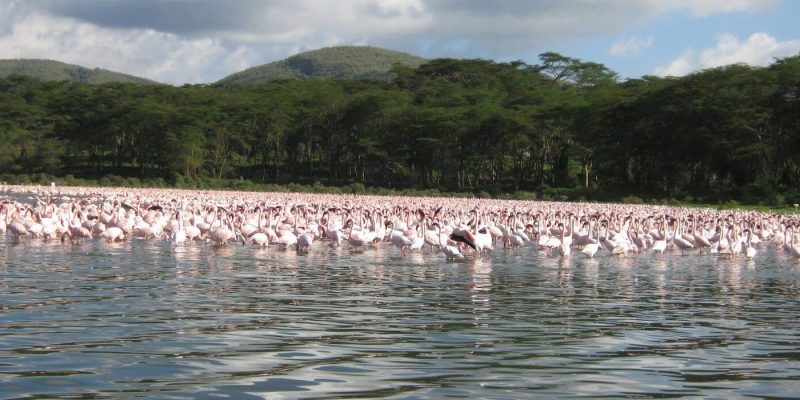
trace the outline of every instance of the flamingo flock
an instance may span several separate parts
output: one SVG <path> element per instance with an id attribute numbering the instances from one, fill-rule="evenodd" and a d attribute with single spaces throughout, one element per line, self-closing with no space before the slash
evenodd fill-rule
<path id="1" fill-rule="evenodd" d="M 175 246 L 215 245 L 220 246 L 243 245 L 303 252 L 326 247 L 368 251 L 379 246 L 394 246 L 401 258 L 412 252 L 439 255 L 449 261 L 470 257 L 483 257 L 494 251 L 515 251 L 524 246 L 533 246 L 553 257 L 626 257 L 645 253 L 693 255 L 701 254 L 748 259 L 756 258 L 762 246 L 776 246 L 796 259 L 800 259 L 800 217 L 753 212 L 645 205 L 547 202 L 450 198 L 424 198 L 340 195 L 72 187 L 0 186 L 0 233 L 10 242 L 33 241 L 76 243 L 88 240 L 115 242 L 130 240 L 168 240 Z"/>

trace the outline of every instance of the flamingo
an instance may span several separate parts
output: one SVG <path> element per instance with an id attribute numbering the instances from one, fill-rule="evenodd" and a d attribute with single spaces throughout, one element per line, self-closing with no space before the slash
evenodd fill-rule
<path id="1" fill-rule="evenodd" d="M 281 230 L 280 233 L 274 243 L 279 244 L 284 246 L 284 248 L 288 248 L 293 245 L 296 246 L 298 242 L 298 238 L 292 231 L 288 230 Z"/>
<path id="2" fill-rule="evenodd" d="M 108 228 L 101 233 L 99 236 L 109 242 L 122 241 L 125 237 L 123 230 L 118 227 L 114 226 Z"/>
<path id="3" fill-rule="evenodd" d="M 187 227 L 182 220 L 181 223 L 184 227 L 184 231 L 186 235 L 186 239 L 191 242 L 192 241 L 200 239 L 202 235 L 202 231 L 196 225 L 196 219 L 194 213 L 190 211 L 191 215 L 188 222 L 192 223 Z"/>
<path id="4" fill-rule="evenodd" d="M 405 258 L 405 249 L 409 247 L 412 243 L 412 240 L 404 235 L 404 233 L 400 231 L 395 229 L 395 223 L 388 220 L 387 225 L 392 227 L 389 233 L 389 239 L 390 243 L 399 249 L 401 253 L 401 257 Z"/>
<path id="5" fill-rule="evenodd" d="M 604 221 L 601 225 L 605 228 L 604 231 L 604 237 L 600 238 L 600 242 L 609 252 L 613 252 L 613 251 L 617 246 L 617 242 L 609 238 L 609 231 L 608 222 Z"/>
<path id="6" fill-rule="evenodd" d="M 450 235 L 449 239 L 458 242 L 463 243 L 468 246 L 477 251 L 477 247 L 475 243 L 475 239 L 472 233 L 468 230 L 462 227 L 456 227 Z"/>
<path id="7" fill-rule="evenodd" d="M 418 224 L 415 228 L 414 234 L 411 238 L 412 242 L 409 246 L 409 251 L 413 252 L 416 251 L 421 252 L 422 247 L 426 242 L 424 233 L 420 235 L 420 230 L 423 230 L 424 228 L 423 224 Z"/>
<path id="8" fill-rule="evenodd" d="M 731 254 L 730 244 L 726 230 L 726 226 L 724 222 L 720 221 L 718 237 L 717 239 L 716 246 L 713 247 L 712 253 L 723 254 Z"/>
<path id="9" fill-rule="evenodd" d="M 228 214 L 227 210 L 222 210 L 225 211 L 225 218 L 220 221 L 220 226 L 210 229 L 209 236 L 206 240 L 208 242 L 209 240 L 215 242 L 215 244 L 219 246 L 223 246 L 227 245 L 229 241 L 238 239 L 228 218 Z M 217 218 L 218 210 L 215 214 L 215 221 Z"/>
<path id="10" fill-rule="evenodd" d="M 600 246 L 599 241 L 592 242 L 592 230 L 593 226 L 590 222 L 588 233 L 588 243 L 582 248 L 581 252 L 589 258 L 593 258 L 599 249 Z"/>
<path id="11" fill-rule="evenodd" d="M 447 261 L 453 261 L 457 258 L 465 258 L 461 252 L 458 247 L 445 244 L 442 243 L 441 225 L 437 221 L 432 225 L 438 227 L 438 234 L 439 242 L 438 247 L 441 252 L 445 255 Z"/>
<path id="12" fill-rule="evenodd" d="M 475 214 L 474 219 L 474 232 L 472 232 L 473 242 L 479 254 L 483 254 L 487 251 L 494 250 L 492 245 L 493 241 L 492 235 L 489 233 L 489 229 L 483 224 L 483 215 L 480 216 L 476 209 L 470 212 Z"/>
<path id="13" fill-rule="evenodd" d="M 250 219 L 243 221 L 239 229 L 241 235 L 245 238 L 250 238 L 254 234 L 260 230 L 261 216 L 261 212 L 259 208 L 259 212 L 256 216 L 257 220 L 255 225 L 252 224 Z"/>
<path id="14" fill-rule="evenodd" d="M 245 245 L 247 240 L 252 244 L 256 245 L 263 248 L 269 245 L 269 238 L 267 234 L 260 232 L 255 232 L 250 236 L 246 238 L 242 235 L 242 244 Z"/>
<path id="15" fill-rule="evenodd" d="M 663 254 L 667 247 L 666 222 L 666 218 L 663 218 L 658 228 L 657 228 L 650 232 L 654 239 L 651 248 L 651 252 L 658 252 L 661 254 Z"/>
<path id="16" fill-rule="evenodd" d="M 344 236 L 336 223 L 332 221 L 329 212 L 325 212 L 323 215 L 323 221 L 325 221 L 326 228 L 325 230 L 325 234 L 327 238 L 331 239 L 332 243 L 331 244 L 332 247 L 340 247 L 342 242 L 345 240 Z"/>
<path id="17" fill-rule="evenodd" d="M 235 194 L 208 192 L 198 195 L 188 192 L 170 191 L 171 201 L 161 192 L 146 190 L 134 193 L 129 190 L 80 188 L 66 190 L 57 202 L 49 200 L 30 206 L 9 200 L 0 200 L 0 231 L 7 231 L 8 240 L 48 241 L 58 237 L 75 241 L 96 238 L 106 241 L 119 241 L 134 236 L 149 240 L 167 237 L 175 246 L 195 240 L 221 239 L 221 233 L 230 232 L 234 240 L 263 246 L 288 241 L 287 231 L 295 236 L 298 250 L 306 248 L 303 243 L 324 238 L 338 244 L 345 240 L 356 247 L 365 247 L 386 240 L 397 246 L 403 256 L 427 244 L 445 254 L 444 245 L 450 245 L 463 257 L 464 248 L 475 246 L 476 254 L 484 254 L 501 237 L 506 248 L 519 248 L 532 239 L 564 255 L 574 244 L 588 257 L 594 257 L 601 246 L 629 255 L 648 249 L 662 253 L 674 246 L 688 255 L 687 249 L 696 248 L 731 256 L 740 252 L 749 258 L 757 256 L 760 241 L 770 241 L 792 255 L 799 251 L 797 235 L 798 217 L 736 211 L 723 214 L 716 211 L 652 206 L 591 205 L 538 203 L 530 204 L 499 200 L 378 198 L 358 198 L 357 202 L 347 196 L 284 194 L 270 194 L 266 203 L 263 195 L 239 192 Z M 458 258 L 452 250 L 448 259 Z M 680 246 L 683 240 L 693 247 Z M 19 223 L 24 230 L 14 228 Z M 216 242 L 230 243 L 229 239 Z"/>
<path id="18" fill-rule="evenodd" d="M 44 227 L 41 223 L 41 219 L 38 212 L 34 212 L 31 208 L 26 208 L 26 211 L 24 215 L 30 215 L 30 217 L 24 219 L 23 224 L 27 230 L 30 236 L 36 238 L 42 236 L 42 232 Z"/>
<path id="19" fill-rule="evenodd" d="M 310 233 L 306 232 L 297 237 L 296 245 L 298 251 L 308 251 L 313 243 L 314 239 L 314 235 Z"/>
<path id="20" fill-rule="evenodd" d="M 74 218 L 72 223 L 69 227 L 69 237 L 74 241 L 80 242 L 84 239 L 91 238 L 91 233 L 88 229 L 81 225 L 78 217 Z"/>
<path id="21" fill-rule="evenodd" d="M 349 219 L 345 224 L 345 228 L 349 227 L 349 233 L 347 239 L 347 241 L 350 247 L 357 248 L 355 247 L 365 248 L 367 243 L 364 239 L 360 231 L 354 232 L 354 223 L 352 219 Z"/>
<path id="22" fill-rule="evenodd" d="M 7 231 L 13 234 L 14 239 L 18 242 L 22 236 L 24 236 L 28 234 L 27 228 L 21 223 L 16 220 L 15 217 L 18 213 L 16 206 L 13 213 L 8 210 L 6 212 L 6 223 Z"/>
<path id="23" fill-rule="evenodd" d="M 682 225 L 682 220 L 678 220 L 675 233 L 673 236 L 673 241 L 678 248 L 683 252 L 685 250 L 694 248 L 694 245 L 690 242 L 683 236 Z"/>
<path id="24" fill-rule="evenodd" d="M 173 243 L 175 246 L 184 245 L 186 241 L 187 237 L 186 231 L 183 227 L 183 220 L 180 211 L 176 211 L 176 216 L 178 224 L 178 229 L 174 231 L 173 236 Z"/>
<path id="25" fill-rule="evenodd" d="M 568 257 L 571 252 L 570 246 L 571 238 L 571 233 L 569 237 L 570 240 L 568 241 L 565 240 L 566 236 L 563 224 L 560 225 L 561 231 L 561 238 L 560 243 L 558 247 L 558 251 L 561 257 Z"/>
<path id="26" fill-rule="evenodd" d="M 698 229 L 698 224 L 699 218 L 694 218 L 694 224 L 692 230 L 694 241 L 698 248 L 702 250 L 702 249 L 706 248 L 711 249 L 712 245 L 708 239 L 704 234 L 702 226 Z"/>
<path id="27" fill-rule="evenodd" d="M 745 231 L 746 235 L 745 248 L 745 254 L 746 258 L 750 259 L 754 258 L 757 252 L 755 248 L 752 243 L 752 232 L 748 229 L 746 230 Z"/>
<path id="28" fill-rule="evenodd" d="M 792 229 L 791 227 L 789 236 L 790 238 L 790 242 L 786 244 L 788 244 L 788 250 L 789 254 L 798 259 L 800 259 L 800 249 L 795 243 L 795 233 L 793 227 Z"/>

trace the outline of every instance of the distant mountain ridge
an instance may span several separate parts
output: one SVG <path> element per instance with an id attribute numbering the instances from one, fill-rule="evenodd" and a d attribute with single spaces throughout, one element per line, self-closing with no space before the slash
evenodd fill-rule
<path id="1" fill-rule="evenodd" d="M 93 69 L 52 60 L 38 59 L 8 59 L 0 61 L 0 79 L 12 75 L 20 75 L 46 81 L 70 81 L 91 84 L 101 84 L 114 82 L 148 84 L 160 84 L 157 82 L 139 77 L 98 68 Z"/>
<path id="2" fill-rule="evenodd" d="M 250 68 L 230 75 L 222 79 L 217 83 L 263 83 L 275 80 L 292 79 L 326 79 L 349 80 L 367 79 L 374 80 L 388 80 L 392 79 L 391 69 L 396 63 L 413 69 L 426 62 L 424 58 L 401 52 L 372 46 L 335 46 L 301 53 L 282 60 Z"/>

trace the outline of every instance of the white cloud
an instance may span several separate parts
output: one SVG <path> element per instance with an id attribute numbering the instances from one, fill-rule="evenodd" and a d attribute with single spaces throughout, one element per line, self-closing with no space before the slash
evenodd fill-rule
<path id="1" fill-rule="evenodd" d="M 649 1 L 656 7 L 659 7 L 666 11 L 673 9 L 679 10 L 684 9 L 690 11 L 694 17 L 706 17 L 715 14 L 720 14 L 734 12 L 743 12 L 755 11 L 776 6 L 782 2 L 782 0 L 676 0 L 666 1 L 653 0 Z"/>
<path id="2" fill-rule="evenodd" d="M 629 37 L 629 38 L 620 40 L 616 42 L 610 47 L 609 51 L 612 55 L 616 56 L 635 55 L 639 53 L 643 50 L 651 47 L 653 43 L 653 38 L 651 37 L 646 38 L 634 37 Z"/>
<path id="3" fill-rule="evenodd" d="M 159 32 L 149 29 L 137 29 L 127 30 L 104 28 L 70 19 L 34 13 L 22 13 L 12 22 L 7 24 L 0 38 L 0 59 L 23 58 L 34 58 L 51 59 L 92 68 L 97 67 L 131 74 L 169 83 L 191 83 L 208 81 L 209 70 L 218 72 L 221 76 L 244 68 L 253 62 L 253 55 L 244 47 L 229 49 L 224 47 L 218 39 L 183 39 L 171 34 Z"/>
<path id="4" fill-rule="evenodd" d="M 683 53 L 680 57 L 669 63 L 655 69 L 653 73 L 659 76 L 683 76 L 699 70 L 738 63 L 742 63 L 754 66 L 767 66 L 776 58 L 791 56 L 800 52 L 800 40 L 779 41 L 766 33 L 754 33 L 746 41 L 742 42 L 735 36 L 731 34 L 721 34 L 716 47 L 697 51 L 690 49 Z"/>
<path id="5" fill-rule="evenodd" d="M 239 0 L 235 1 L 197 0 L 168 1 L 160 0 L 0 0 L 0 58 L 31 57 L 54 59 L 92 67 L 102 67 L 171 83 L 216 81 L 232 72 L 279 59 L 303 51 L 332 45 L 367 44 L 395 49 L 430 57 L 452 57 L 508 59 L 523 58 L 571 40 L 618 34 L 664 13 L 682 11 L 701 17 L 719 13 L 756 11 L 777 4 L 779 0 L 575 0 L 568 1 L 470 0 Z M 633 54 L 652 45 L 652 39 L 631 38 L 613 46 L 609 51 L 616 55 Z"/>

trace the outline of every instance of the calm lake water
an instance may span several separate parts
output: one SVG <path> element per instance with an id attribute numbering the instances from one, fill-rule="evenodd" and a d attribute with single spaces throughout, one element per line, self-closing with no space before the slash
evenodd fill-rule
<path id="1" fill-rule="evenodd" d="M 30 242 L 11 244 L 0 234 L 0 398 L 356 398 L 518 398 L 567 396 L 620 397 L 797 397 L 800 393 L 800 265 L 783 253 L 762 245 L 755 261 L 674 254 L 587 259 L 578 253 L 563 261 L 527 247 L 516 253 L 497 251 L 484 258 L 448 263 L 439 254 L 413 254 L 402 260 L 394 247 L 357 252 L 316 243 L 309 254 L 240 247 L 214 248 L 200 244 L 174 249 L 168 241 L 133 240 L 112 245 L 92 239 L 78 245 Z"/>

